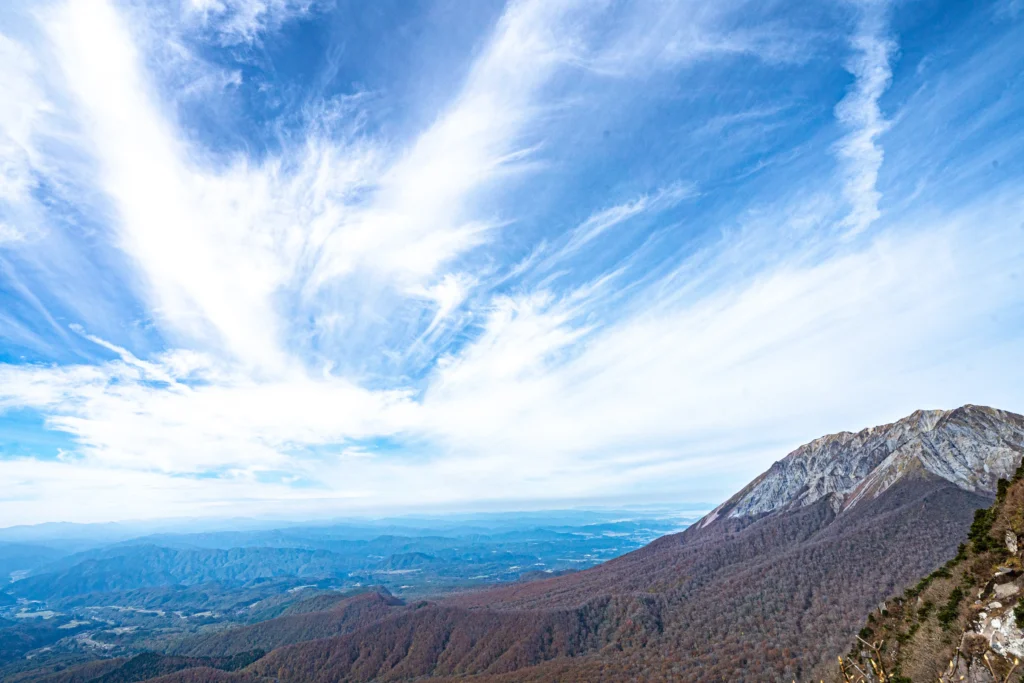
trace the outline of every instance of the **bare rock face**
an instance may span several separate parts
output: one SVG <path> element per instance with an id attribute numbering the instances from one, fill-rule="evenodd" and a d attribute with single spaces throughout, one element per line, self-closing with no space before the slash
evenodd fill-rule
<path id="1" fill-rule="evenodd" d="M 1019 592 L 1019 588 L 1013 583 L 996 584 L 993 589 L 996 597 L 1000 599 L 1006 599 L 1017 594 Z"/>
<path id="2" fill-rule="evenodd" d="M 984 659 L 989 649 L 1011 662 L 1024 657 L 1024 633 L 1018 625 L 1014 613 L 1014 606 L 1021 587 L 1007 574 L 997 574 L 995 580 L 1004 583 L 995 583 L 991 588 L 991 596 L 998 599 L 987 604 L 983 610 L 979 611 L 967 628 L 962 638 L 958 656 L 950 663 L 950 667 L 940 679 L 940 683 L 952 683 L 962 681 L 966 683 L 1001 683 L 1001 679 L 994 678 Z M 987 588 L 981 590 L 982 596 L 989 592 Z"/>
<path id="3" fill-rule="evenodd" d="M 943 478 L 968 491 L 995 494 L 998 479 L 1011 477 L 1024 456 L 1024 416 L 986 407 L 967 405 L 950 411 L 919 411 L 894 423 L 863 430 L 857 433 L 844 432 L 816 439 L 786 456 L 705 519 L 703 526 L 723 515 L 737 517 L 761 514 L 809 505 L 827 496 L 837 515 L 866 497 L 875 497 L 912 472 L 926 471 Z"/>
<path id="4" fill-rule="evenodd" d="M 1008 550 L 1012 555 L 1016 555 L 1018 551 L 1018 537 L 1013 531 L 1007 530 L 1005 534 L 1005 544 Z"/>

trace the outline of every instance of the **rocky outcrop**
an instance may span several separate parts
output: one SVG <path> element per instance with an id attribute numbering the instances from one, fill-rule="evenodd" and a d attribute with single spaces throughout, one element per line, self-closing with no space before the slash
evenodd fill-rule
<path id="1" fill-rule="evenodd" d="M 894 423 L 866 429 L 856 433 L 844 432 L 819 438 L 789 454 L 708 516 L 701 524 L 706 525 L 724 515 L 731 517 L 755 516 L 780 510 L 806 506 L 825 498 L 837 513 L 849 509 L 866 497 L 875 497 L 912 472 L 928 471 L 970 492 L 995 494 L 997 479 L 1012 476 L 1024 454 L 1024 416 L 987 407 L 968 405 L 949 411 L 919 411 Z"/>
<path id="2" fill-rule="evenodd" d="M 992 507 L 974 510 L 972 525 L 955 552 L 946 563 L 893 597 L 868 617 L 845 661 L 839 661 L 839 675 L 831 678 L 838 683 L 859 680 L 855 671 L 886 671 L 896 680 L 935 681 L 942 683 L 1003 683 L 1021 680 L 1024 639 L 1024 570 L 1020 539 L 1024 533 L 1024 468 L 1019 468 L 1004 482 L 999 483 Z M 848 517 L 856 517 L 875 501 L 858 505 Z"/>

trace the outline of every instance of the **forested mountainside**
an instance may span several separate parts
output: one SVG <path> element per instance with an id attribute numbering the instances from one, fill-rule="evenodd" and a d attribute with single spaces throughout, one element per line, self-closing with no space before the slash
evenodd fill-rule
<path id="1" fill-rule="evenodd" d="M 1000 482 L 997 499 L 991 508 L 977 511 L 969 533 L 955 555 L 942 566 L 902 592 L 884 602 L 868 616 L 849 653 L 838 661 L 832 679 L 838 683 L 860 683 L 924 681 L 979 683 L 1006 683 L 1024 680 L 1024 568 L 1024 464 L 1009 481 Z"/>
<path id="2" fill-rule="evenodd" d="M 258 649 L 267 651 L 285 645 L 347 634 L 369 623 L 381 620 L 404 606 L 403 602 L 381 588 L 345 598 L 320 610 L 286 615 L 247 626 L 222 630 L 188 637 L 169 648 L 171 654 L 197 657 L 228 657 Z"/>
<path id="3" fill-rule="evenodd" d="M 216 661 L 186 668 L 155 680 L 303 683 L 322 681 L 392 681 L 413 679 L 495 681 L 604 680 L 771 681 L 814 680 L 835 675 L 836 654 L 847 651 L 866 618 L 878 604 L 956 556 L 979 508 L 987 508 L 996 496 L 1000 478 L 1012 478 L 1024 453 L 1024 417 L 984 407 L 968 406 L 950 411 L 919 412 L 891 425 L 825 437 L 794 451 L 697 524 L 591 569 L 553 578 L 429 600 L 381 605 L 370 597 L 365 622 L 354 624 L 344 616 L 310 616 L 305 620 L 278 619 L 262 628 L 235 630 L 183 642 L 168 655 L 220 657 L 243 654 L 249 645 L 270 651 L 241 670 L 228 671 Z M 305 624 L 318 635 L 337 627 L 337 636 L 298 642 Z"/>
<path id="4" fill-rule="evenodd" d="M 54 673 L 31 672 L 26 674 L 4 677 L 11 683 L 26 683 L 30 681 L 37 683 L 131 683 L 161 679 L 170 674 L 183 671 L 197 671 L 207 681 L 212 674 L 239 671 L 265 654 L 258 650 L 230 657 L 214 658 L 194 658 L 162 655 L 155 653 L 143 653 L 130 658 L 117 658 L 95 661 Z"/>

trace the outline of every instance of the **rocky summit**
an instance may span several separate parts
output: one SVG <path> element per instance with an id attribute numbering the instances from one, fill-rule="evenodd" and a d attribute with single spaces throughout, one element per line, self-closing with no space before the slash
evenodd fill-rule
<path id="1" fill-rule="evenodd" d="M 826 498 L 836 512 L 847 510 L 867 497 L 876 497 L 911 472 L 927 471 L 967 491 L 994 494 L 998 479 L 1010 477 L 1019 463 L 1024 446 L 1024 416 L 983 406 L 967 405 L 953 410 L 921 410 L 893 423 L 856 432 L 843 432 L 822 437 L 802 446 L 785 457 L 706 517 L 701 524 L 706 525 L 725 515 L 735 518 L 760 515 L 786 509 L 802 507 Z"/>

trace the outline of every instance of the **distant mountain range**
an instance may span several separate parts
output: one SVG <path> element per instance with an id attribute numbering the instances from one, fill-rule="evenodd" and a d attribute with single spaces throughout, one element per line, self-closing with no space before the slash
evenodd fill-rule
<path id="1" fill-rule="evenodd" d="M 373 585 L 390 607 L 402 606 L 401 599 L 558 575 L 585 568 L 637 548 L 696 519 L 684 511 L 652 509 L 638 514 L 636 510 L 562 511 L 345 521 L 264 529 L 242 519 L 237 528 L 191 533 L 154 532 L 144 525 L 48 525 L 0 529 L 0 561 L 11 580 L 0 583 L 0 681 L 57 671 L 94 658 L 123 659 L 126 669 L 104 675 L 120 677 L 201 668 L 199 660 L 182 649 L 184 643 L 255 624 L 261 629 L 230 636 L 229 642 L 247 641 L 250 633 L 279 644 L 348 633 L 382 616 L 357 600 L 340 612 L 326 612 L 344 597 Z M 216 667 L 239 664 L 237 659 L 204 663 Z M 147 651 L 172 659 L 134 658 Z M 255 648 L 249 646 L 230 656 L 248 656 Z M 138 530 L 148 535 L 124 538 Z"/>
<path id="2" fill-rule="evenodd" d="M 1024 416 L 989 408 L 968 405 L 951 411 L 921 411 L 889 425 L 820 438 L 794 451 L 684 532 L 661 537 L 644 547 L 584 571 L 429 600 L 399 601 L 383 590 L 329 601 L 319 609 L 163 644 L 163 667 L 186 661 L 199 662 L 159 679 L 167 683 L 193 681 L 266 681 L 291 682 L 432 680 L 517 681 L 681 680 L 692 681 L 802 681 L 833 677 L 835 656 L 848 651 L 864 621 L 879 604 L 955 557 L 980 509 L 987 508 L 1019 468 L 1024 450 Z M 429 554 L 393 554 L 387 565 L 403 572 L 429 564 Z M 220 663 L 256 651 L 264 654 L 241 668 Z"/>
<path id="3" fill-rule="evenodd" d="M 260 579 L 287 577 L 311 577 L 316 579 L 343 574 L 346 557 L 328 551 L 287 548 L 238 548 L 227 550 L 193 549 L 177 549 L 143 545 L 95 551 L 62 559 L 42 569 L 51 569 L 15 582 L 8 590 L 13 596 L 37 600 L 60 598 L 90 593 L 104 593 L 165 585 L 188 585 L 219 581 L 245 583 Z"/>

